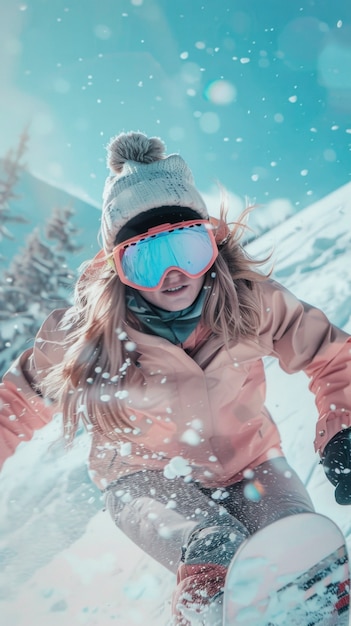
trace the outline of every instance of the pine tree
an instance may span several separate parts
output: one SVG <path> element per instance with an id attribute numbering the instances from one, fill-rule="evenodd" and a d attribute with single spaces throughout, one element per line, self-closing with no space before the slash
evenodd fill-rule
<path id="1" fill-rule="evenodd" d="M 35 335 L 40 325 L 44 319 L 52 310 L 69 306 L 71 302 L 71 294 L 76 277 L 74 272 L 70 269 L 67 263 L 67 256 L 81 249 L 72 237 L 78 232 L 70 220 L 73 214 L 73 209 L 66 207 L 62 209 L 55 208 L 47 223 L 45 230 L 48 241 L 44 241 L 40 235 L 39 228 L 35 228 L 27 239 L 25 248 L 14 257 L 0 284 L 0 318 L 1 324 L 0 347 L 0 372 L 4 370 L 25 348 L 30 346 Z"/>
<path id="2" fill-rule="evenodd" d="M 28 131 L 25 129 L 21 135 L 19 141 L 17 148 L 9 151 L 2 161 L 2 178 L 0 178 L 0 240 L 3 238 L 14 239 L 13 235 L 7 227 L 7 223 L 24 223 L 28 221 L 22 216 L 14 214 L 10 203 L 17 195 L 14 190 L 24 168 L 23 157 L 27 149 L 28 137 L 29 139 Z"/>
<path id="3" fill-rule="evenodd" d="M 78 232 L 78 230 L 71 221 L 74 214 L 74 210 L 70 206 L 62 208 L 54 208 L 51 216 L 45 227 L 45 234 L 48 239 L 57 241 L 56 246 L 57 250 L 61 250 L 71 254 L 76 252 L 83 248 L 82 246 L 77 244 L 73 238 Z"/>

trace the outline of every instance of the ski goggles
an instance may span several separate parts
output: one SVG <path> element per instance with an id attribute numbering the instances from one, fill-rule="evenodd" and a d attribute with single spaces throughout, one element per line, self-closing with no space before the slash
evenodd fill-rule
<path id="1" fill-rule="evenodd" d="M 133 237 L 117 245 L 113 250 L 112 254 L 116 270 L 121 281 L 125 284 L 137 289 L 153 291 L 159 289 L 167 273 L 172 270 L 180 271 L 190 278 L 200 277 L 212 266 L 218 254 L 218 250 L 211 224 L 205 220 L 195 220 L 171 224 L 165 224 L 149 229 L 147 233 Z"/>

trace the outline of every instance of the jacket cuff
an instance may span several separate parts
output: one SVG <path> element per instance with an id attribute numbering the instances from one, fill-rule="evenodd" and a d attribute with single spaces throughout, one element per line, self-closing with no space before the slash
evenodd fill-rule
<path id="1" fill-rule="evenodd" d="M 336 434 L 345 429 L 351 427 L 351 411 L 342 409 L 331 412 L 320 417 L 317 423 L 316 432 L 316 437 L 314 443 L 315 451 L 322 455 L 323 452 L 327 444 Z"/>

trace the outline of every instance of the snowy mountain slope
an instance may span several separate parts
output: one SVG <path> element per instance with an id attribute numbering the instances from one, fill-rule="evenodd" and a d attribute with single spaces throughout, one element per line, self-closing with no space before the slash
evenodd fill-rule
<path id="1" fill-rule="evenodd" d="M 351 324 L 351 293 L 350 288 L 351 262 L 351 182 L 293 216 L 249 245 L 251 255 L 263 257 L 273 251 L 274 275 L 278 280 L 293 290 L 297 296 L 321 307 L 334 322 L 343 327 Z"/>
<path id="2" fill-rule="evenodd" d="M 64 190 L 52 185 L 24 170 L 14 189 L 15 196 L 9 203 L 14 215 L 20 215 L 28 221 L 22 224 L 8 224 L 8 228 L 14 239 L 1 239 L 1 255 L 5 258 L 7 266 L 13 256 L 23 248 L 26 237 L 38 225 L 43 235 L 43 226 L 54 208 L 73 208 L 74 214 L 71 221 L 80 230 L 76 238 L 78 243 L 82 246 L 82 250 L 72 255 L 71 262 L 72 269 L 76 268 L 85 260 L 92 257 L 98 251 L 97 234 L 99 226 L 100 212 L 92 201 L 84 200 Z M 2 173 L 2 163 L 0 158 L 0 176 Z"/>
<path id="3" fill-rule="evenodd" d="M 169 604 L 175 577 L 146 556 L 116 529 L 107 513 L 103 512 L 99 494 L 89 482 L 85 466 L 87 444 L 84 436 L 78 438 L 74 450 L 65 456 L 57 443 L 60 426 L 55 422 L 37 434 L 31 443 L 22 445 L 14 456 L 8 460 L 0 476 L 0 553 L 3 564 L 0 580 L 0 612 L 5 626 L 59 626 L 63 624 L 95 626 L 146 624 L 165 626 L 169 619 Z M 273 248 L 274 276 L 302 298 L 324 309 L 335 323 L 351 332 L 351 185 L 346 185 L 256 240 L 248 247 L 254 256 L 263 256 Z M 273 360 L 267 362 L 268 405 L 280 428 L 287 457 L 307 485 L 317 510 L 332 517 L 344 530 L 351 550 L 351 509 L 335 505 L 332 486 L 326 481 L 313 449 L 316 409 L 304 375 L 287 376 Z"/>

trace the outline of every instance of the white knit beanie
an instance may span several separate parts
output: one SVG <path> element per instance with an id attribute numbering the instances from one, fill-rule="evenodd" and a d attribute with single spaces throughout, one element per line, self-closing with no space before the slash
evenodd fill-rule
<path id="1" fill-rule="evenodd" d="M 107 178 L 104 188 L 101 227 L 103 247 L 110 254 L 115 244 L 116 237 L 122 227 L 131 219 L 144 212 L 157 207 L 187 207 L 197 212 L 202 219 L 209 219 L 208 212 L 204 201 L 194 185 L 192 173 L 183 159 L 178 154 L 165 155 L 165 145 L 159 138 L 153 137 L 149 138 L 141 133 L 131 132 L 120 134 L 112 139 L 108 146 L 108 165 L 114 173 Z"/>

